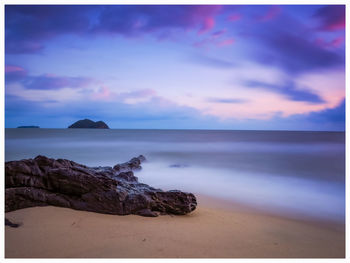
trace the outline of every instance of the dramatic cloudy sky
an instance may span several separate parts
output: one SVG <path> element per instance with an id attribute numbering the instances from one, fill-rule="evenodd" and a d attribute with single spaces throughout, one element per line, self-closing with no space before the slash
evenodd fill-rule
<path id="1" fill-rule="evenodd" d="M 111 128 L 242 129 L 336 130 L 345 130 L 345 6 L 251 6 L 46 6 L 25 6 L 7 5 L 5 11 L 5 127 L 16 127 L 20 125 L 37 125 L 48 128 L 63 128 L 82 118 L 105 121 Z"/>

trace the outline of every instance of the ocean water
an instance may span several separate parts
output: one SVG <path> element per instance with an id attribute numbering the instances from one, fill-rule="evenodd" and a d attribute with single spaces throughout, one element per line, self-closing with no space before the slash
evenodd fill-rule
<path id="1" fill-rule="evenodd" d="M 270 213 L 279 214 L 293 218 L 324 220 L 345 223 L 345 132 L 300 132 L 278 131 L 225 131 L 203 130 L 118 130 L 72 129 L 5 129 L 5 161 L 33 158 L 39 154 L 54 158 L 66 158 L 90 166 L 112 166 L 142 154 L 147 158 L 142 170 L 136 174 L 140 181 L 165 190 L 177 189 L 232 201 Z"/>

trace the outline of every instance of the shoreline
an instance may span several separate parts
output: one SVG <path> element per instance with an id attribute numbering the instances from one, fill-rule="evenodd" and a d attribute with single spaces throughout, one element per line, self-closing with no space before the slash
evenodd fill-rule
<path id="1" fill-rule="evenodd" d="M 23 223 L 19 228 L 5 227 L 5 258 L 145 258 L 274 258 L 345 258 L 345 225 L 323 222 L 298 220 L 267 214 L 242 205 L 220 200 L 208 196 L 198 195 L 198 208 L 191 213 L 183 216 L 173 216 L 165 215 L 154 218 L 148 218 L 135 215 L 120 216 L 81 211 L 51 206 L 28 208 L 6 213 L 6 217 L 15 223 Z"/>
<path id="2" fill-rule="evenodd" d="M 265 209 L 260 209 L 255 206 L 232 201 L 227 199 L 216 197 L 201 194 L 199 195 L 195 195 L 200 197 L 201 201 L 205 207 L 211 208 L 216 210 L 220 210 L 236 212 L 248 214 L 253 215 L 262 215 L 274 218 L 293 221 L 300 222 L 307 224 L 317 225 L 317 226 L 329 228 L 333 230 L 340 231 L 345 231 L 345 217 L 344 221 L 332 220 L 299 214 L 292 216 L 292 214 L 287 214 L 283 212 L 279 213 L 271 210 L 269 211 Z"/>

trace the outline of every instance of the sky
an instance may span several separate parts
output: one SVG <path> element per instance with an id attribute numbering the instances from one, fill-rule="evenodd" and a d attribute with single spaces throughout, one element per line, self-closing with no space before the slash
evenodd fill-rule
<path id="1" fill-rule="evenodd" d="M 58 5 L 5 5 L 5 128 L 12 128 L 23 125 L 37 125 L 43 128 L 65 128 L 80 119 L 104 120 L 111 128 L 136 129 L 194 129 L 313 130 L 345 131 L 345 5 L 326 6 L 322 5 L 188 5 L 184 6 L 174 5 L 108 5 Z"/>

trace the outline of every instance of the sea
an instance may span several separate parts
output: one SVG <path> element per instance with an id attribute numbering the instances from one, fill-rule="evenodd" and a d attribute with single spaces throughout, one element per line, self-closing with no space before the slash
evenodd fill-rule
<path id="1" fill-rule="evenodd" d="M 113 166 L 142 154 L 148 160 L 142 164 L 142 170 L 135 173 L 140 182 L 165 190 L 180 190 L 193 193 L 196 195 L 213 197 L 218 200 L 229 201 L 262 211 L 297 219 L 307 219 L 345 223 L 345 132 L 275 131 L 242 131 L 220 130 L 138 130 L 116 129 L 17 129 L 6 128 L 5 133 L 5 161 L 19 160 L 43 155 L 53 158 L 64 158 L 90 166 Z"/>

